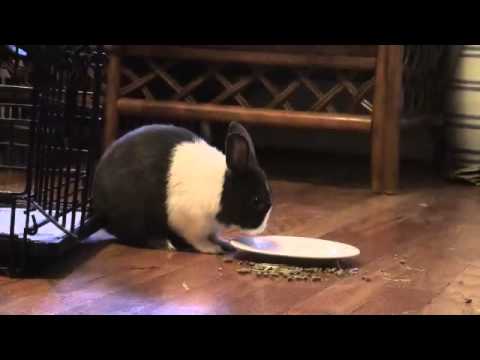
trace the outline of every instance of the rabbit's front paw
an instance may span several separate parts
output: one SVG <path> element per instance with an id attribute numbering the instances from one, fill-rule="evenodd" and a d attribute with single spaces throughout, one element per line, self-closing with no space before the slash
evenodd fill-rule
<path id="1" fill-rule="evenodd" d="M 219 245 L 211 243 L 212 242 L 201 242 L 203 243 L 198 243 L 194 245 L 194 246 L 199 252 L 207 254 L 220 254 L 224 253 L 224 251 Z"/>

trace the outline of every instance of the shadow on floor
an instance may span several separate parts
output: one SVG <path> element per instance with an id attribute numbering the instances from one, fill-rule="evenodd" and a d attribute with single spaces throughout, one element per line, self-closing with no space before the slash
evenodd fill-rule
<path id="1" fill-rule="evenodd" d="M 64 278 L 70 274 L 83 264 L 87 262 L 94 257 L 111 243 L 115 242 L 115 239 L 102 239 L 93 241 L 87 240 L 77 245 L 62 256 L 34 259 L 29 262 L 29 267 L 22 276 L 23 278 L 38 279 L 59 279 Z"/>

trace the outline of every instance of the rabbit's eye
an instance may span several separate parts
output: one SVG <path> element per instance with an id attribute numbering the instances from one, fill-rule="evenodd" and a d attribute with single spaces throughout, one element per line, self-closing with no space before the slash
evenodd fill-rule
<path id="1" fill-rule="evenodd" d="M 255 196 L 252 201 L 253 205 L 256 207 L 261 207 L 262 205 L 262 200 L 259 198 L 261 197 Z"/>

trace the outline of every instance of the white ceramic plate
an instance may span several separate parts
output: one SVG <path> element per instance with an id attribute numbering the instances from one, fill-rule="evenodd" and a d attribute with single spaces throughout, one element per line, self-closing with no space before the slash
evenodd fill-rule
<path id="1" fill-rule="evenodd" d="M 285 236 L 266 236 L 246 237 L 240 237 L 230 241 L 231 245 L 238 250 L 253 253 L 274 256 L 309 259 L 341 259 L 350 258 L 360 255 L 360 250 L 353 246 L 343 243 L 313 238 Z"/>

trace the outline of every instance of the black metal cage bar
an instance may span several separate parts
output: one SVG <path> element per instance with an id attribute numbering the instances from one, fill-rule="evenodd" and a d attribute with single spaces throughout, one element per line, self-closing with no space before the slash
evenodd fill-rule
<path id="1" fill-rule="evenodd" d="M 31 104 L 31 117 L 21 125 L 27 127 L 28 139 L 24 147 L 26 151 L 25 168 L 25 190 L 21 192 L 0 192 L 1 219 L 0 238 L 0 266 L 11 274 L 21 273 L 27 266 L 31 257 L 40 257 L 60 254 L 78 242 L 77 231 L 90 216 L 90 186 L 92 182 L 93 168 L 99 155 L 99 145 L 101 125 L 101 93 L 106 56 L 102 46 L 34 46 L 27 47 L 33 66 Z M 6 141 L 11 145 L 13 135 L 12 131 Z M 10 129 L 20 125 L 10 121 Z"/>

